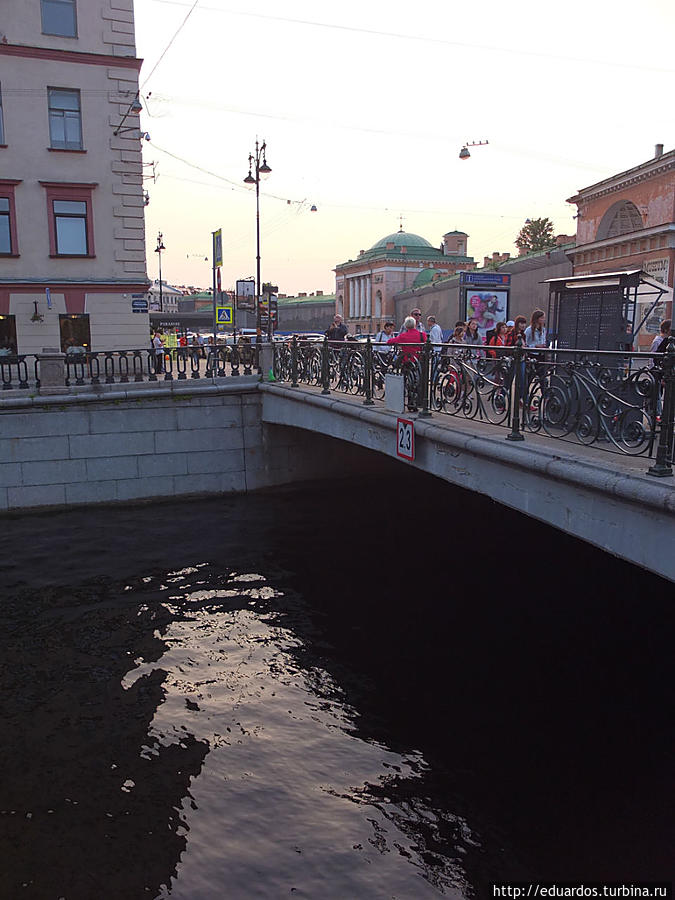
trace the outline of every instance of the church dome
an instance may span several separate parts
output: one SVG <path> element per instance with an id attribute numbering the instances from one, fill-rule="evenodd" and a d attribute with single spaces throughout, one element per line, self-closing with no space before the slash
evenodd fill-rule
<path id="1" fill-rule="evenodd" d="M 396 250 L 403 246 L 410 249 L 417 247 L 435 249 L 431 243 L 419 235 L 400 231 L 395 233 L 385 236 L 373 245 L 369 250 L 386 250 L 387 244 L 393 243 Z"/>

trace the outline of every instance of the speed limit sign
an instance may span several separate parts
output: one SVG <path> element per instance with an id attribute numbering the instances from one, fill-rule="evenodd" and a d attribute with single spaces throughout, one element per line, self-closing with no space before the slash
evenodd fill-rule
<path id="1" fill-rule="evenodd" d="M 415 456 L 415 444 L 414 421 L 398 418 L 397 421 L 397 456 L 413 462 Z"/>

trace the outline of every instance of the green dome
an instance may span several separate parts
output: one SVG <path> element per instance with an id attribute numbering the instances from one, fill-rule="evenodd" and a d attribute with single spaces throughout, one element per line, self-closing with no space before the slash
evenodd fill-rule
<path id="1" fill-rule="evenodd" d="M 388 243 L 393 243 L 396 249 L 405 246 L 408 248 L 421 247 L 434 249 L 432 244 L 422 237 L 415 234 L 400 231 L 395 233 L 388 235 L 381 239 L 370 248 L 370 250 L 385 250 Z"/>
<path id="2" fill-rule="evenodd" d="M 438 270 L 428 267 L 421 270 L 416 277 L 413 283 L 412 287 L 417 288 L 425 286 L 432 283 L 436 276 L 441 274 Z"/>

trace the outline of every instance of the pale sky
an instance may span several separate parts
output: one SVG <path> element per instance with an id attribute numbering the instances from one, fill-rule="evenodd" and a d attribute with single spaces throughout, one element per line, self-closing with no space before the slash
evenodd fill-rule
<path id="1" fill-rule="evenodd" d="M 656 142 L 675 148 L 673 108 L 675 5 L 671 0 L 570 0 L 562 6 L 522 0 L 512 2 L 441 0 L 343 0 L 337 5 L 314 0 L 197 0 L 162 0 L 135 0 L 137 53 L 145 60 L 141 73 L 142 126 L 152 137 L 143 144 L 145 162 L 157 161 L 158 181 L 145 181 L 151 199 L 146 211 L 149 275 L 157 278 L 155 246 L 158 230 L 164 234 L 163 276 L 168 282 L 211 285 L 211 231 L 223 227 L 223 287 L 255 274 L 255 194 L 242 184 L 256 137 L 267 142 L 267 160 L 273 172 L 261 186 L 261 279 L 274 281 L 285 294 L 334 290 L 333 268 L 400 227 L 439 245 L 443 233 L 457 228 L 469 233 L 469 253 L 479 262 L 494 251 L 517 253 L 513 242 L 526 217 L 550 217 L 557 233 L 575 233 L 574 207 L 564 201 L 581 188 L 652 158 Z M 457 157 L 464 142 L 488 139 L 464 162 Z"/>

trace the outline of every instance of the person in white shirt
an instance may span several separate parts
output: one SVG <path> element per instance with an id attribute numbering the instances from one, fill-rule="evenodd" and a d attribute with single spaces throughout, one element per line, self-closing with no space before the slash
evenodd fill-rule
<path id="1" fill-rule="evenodd" d="M 441 346 L 443 342 L 443 332 L 440 326 L 436 321 L 435 316 L 431 315 L 427 317 L 427 327 L 430 339 L 432 344 L 435 345 L 433 349 L 437 352 L 440 352 L 442 348 Z"/>
<path id="2" fill-rule="evenodd" d="M 385 355 L 391 352 L 391 348 L 387 346 L 387 341 L 394 335 L 394 322 L 390 321 L 386 321 L 381 331 L 376 334 L 373 342 L 376 346 L 374 347 L 375 351 L 383 355 Z"/>

